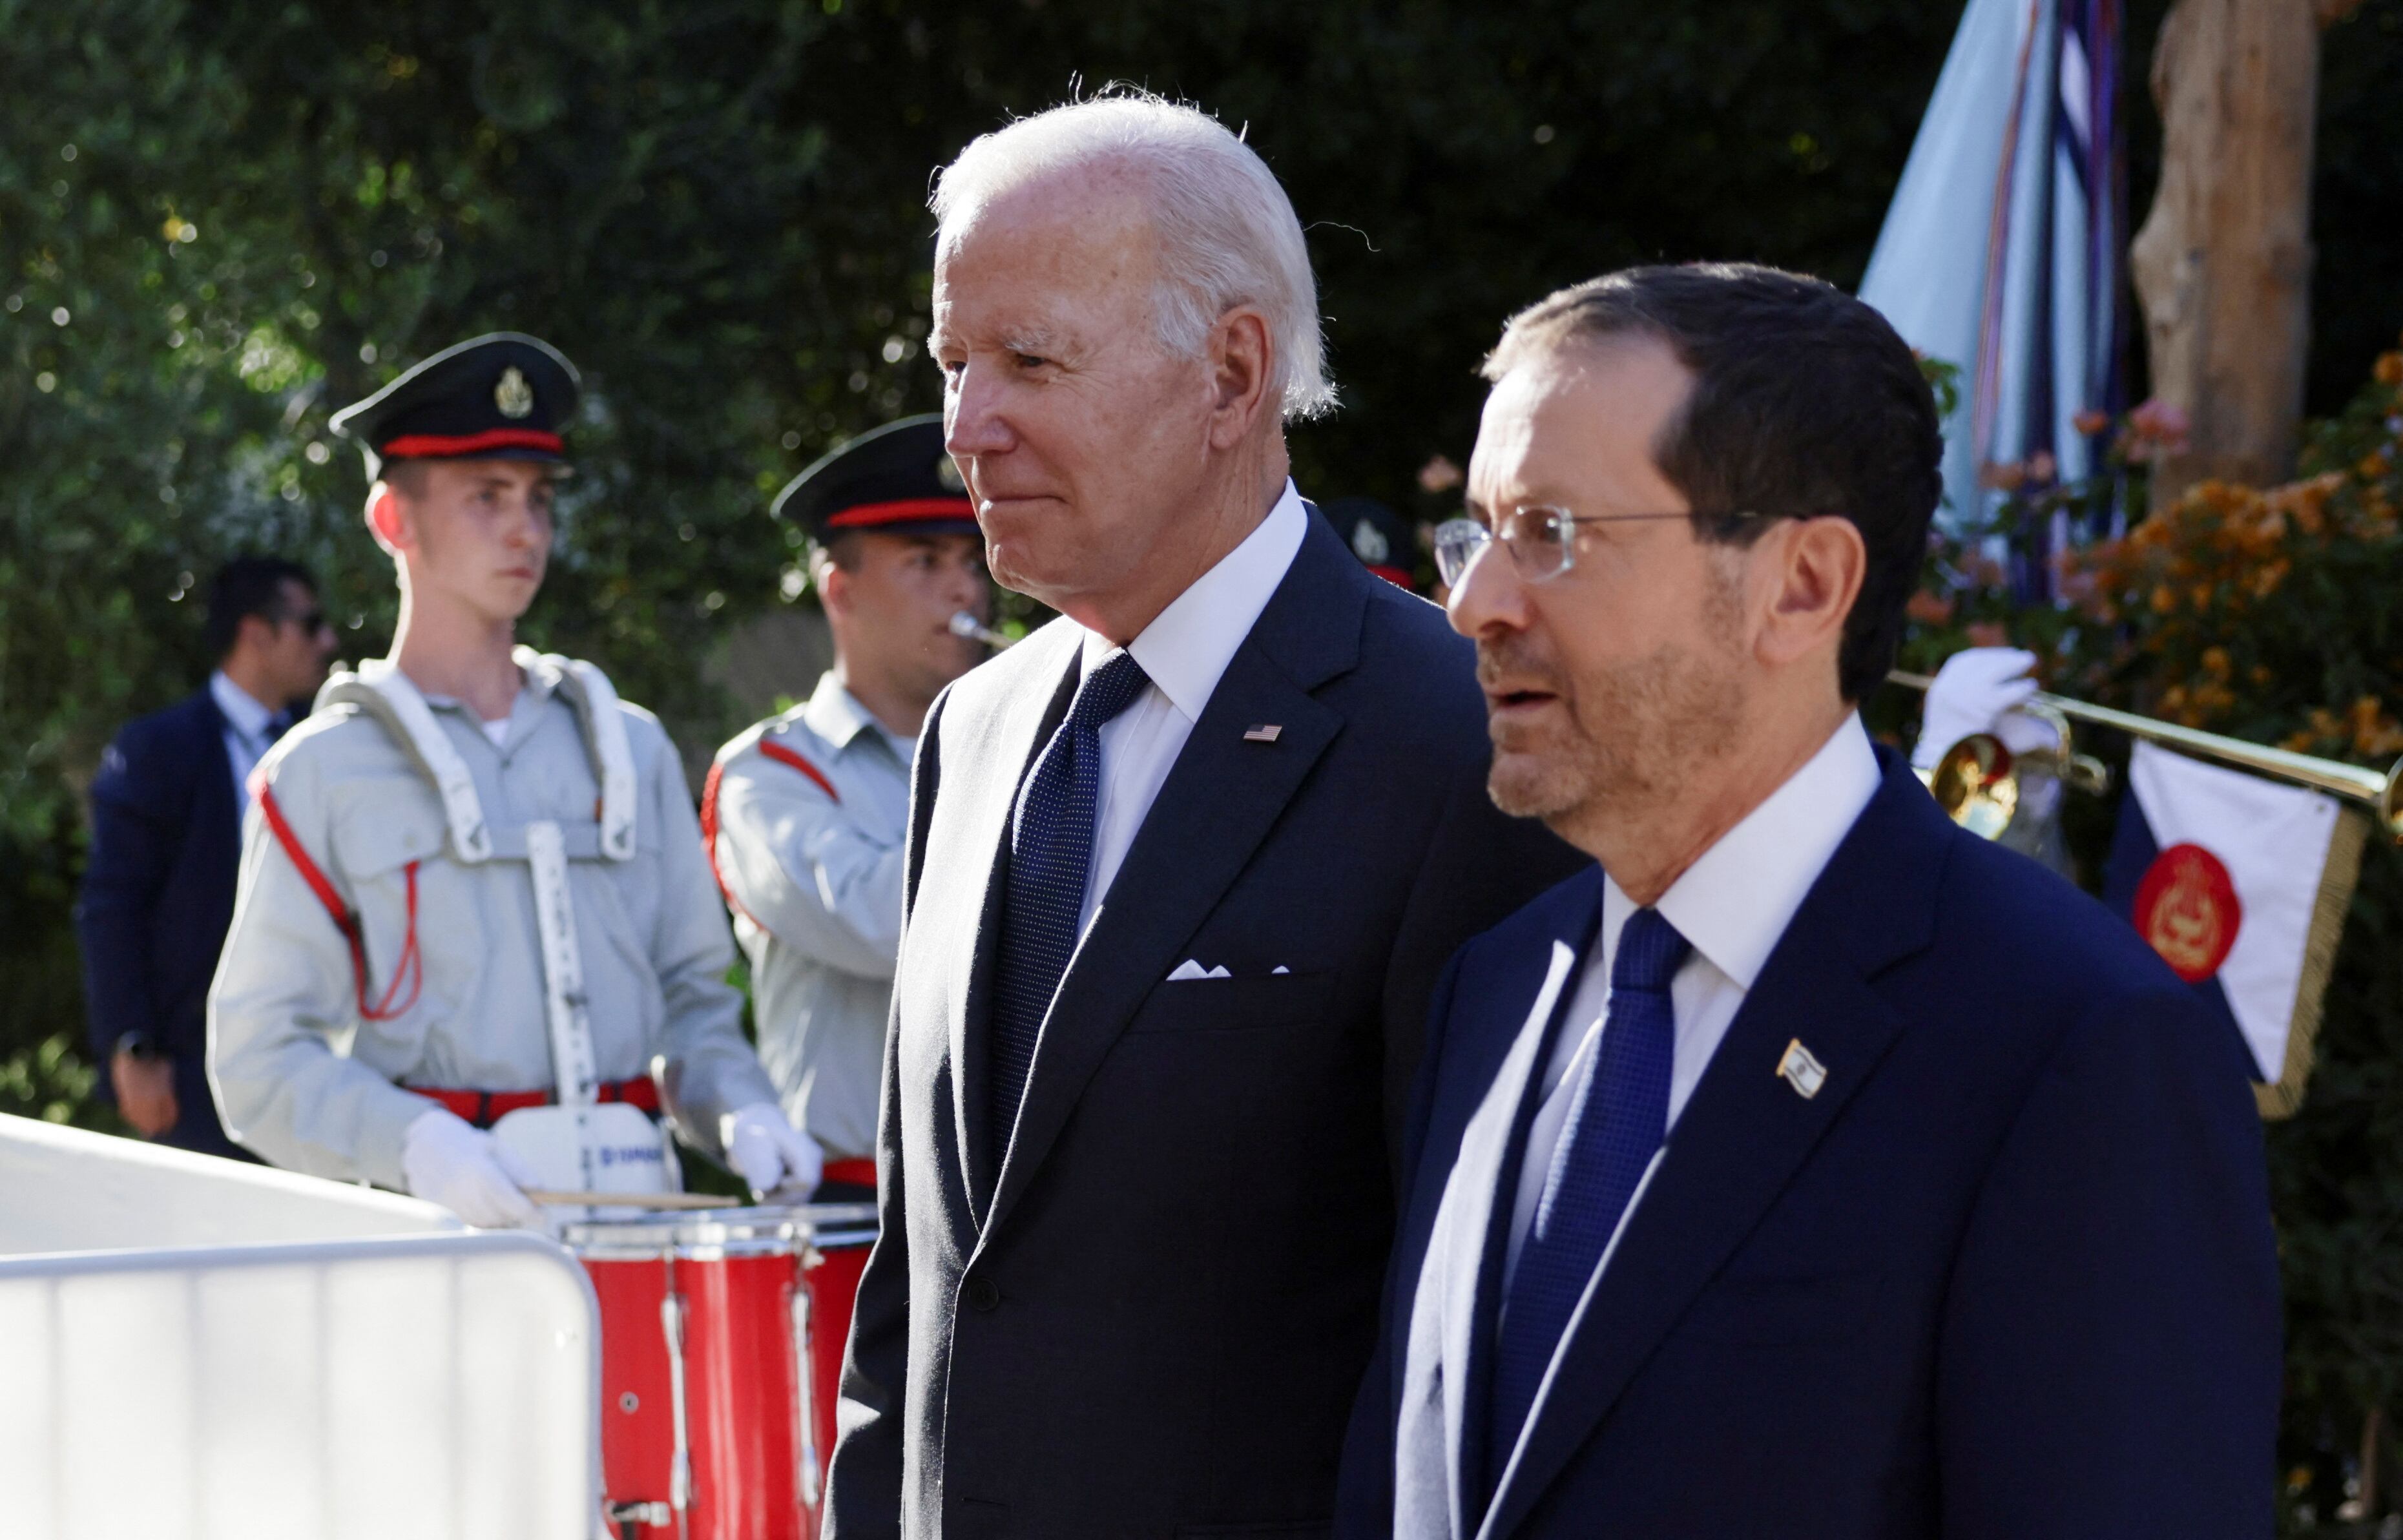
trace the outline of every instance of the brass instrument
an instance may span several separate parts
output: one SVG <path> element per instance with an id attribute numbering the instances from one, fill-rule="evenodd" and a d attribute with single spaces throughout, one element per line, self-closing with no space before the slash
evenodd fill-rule
<path id="1" fill-rule="evenodd" d="M 2071 751 L 2069 720 L 2113 728 L 2182 752 L 2328 793 L 2369 808 L 2391 839 L 2403 845 L 2403 759 L 2384 773 L 2040 692 L 2016 710 L 2054 727 L 2061 744 L 2057 756 L 2014 756 L 1990 734 L 1975 734 L 1950 749 L 1930 778 L 1931 789 L 1953 821 L 1990 839 L 2006 832 L 2021 800 L 2021 768 L 2033 758 L 2039 770 L 2050 768 L 2070 786 L 2097 791 L 2101 764 Z M 1896 670 L 1888 680 L 1924 692 L 1933 682 L 1931 676 Z"/>

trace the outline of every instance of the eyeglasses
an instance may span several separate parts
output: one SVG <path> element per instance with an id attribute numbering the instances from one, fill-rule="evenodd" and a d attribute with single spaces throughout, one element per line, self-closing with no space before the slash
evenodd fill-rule
<path id="1" fill-rule="evenodd" d="M 1497 521 L 1498 531 L 1474 517 L 1465 516 L 1438 524 L 1434 536 L 1436 563 L 1444 584 L 1456 588 L 1479 555 L 1499 539 L 1522 580 L 1538 583 L 1557 577 L 1575 566 L 1576 527 L 1582 525 L 1703 518 L 1748 520 L 1766 516 L 1744 512 L 1724 515 L 1707 515 L 1691 512 L 1660 512 L 1581 516 L 1558 507 L 1528 506 L 1504 511 Z"/>
<path id="2" fill-rule="evenodd" d="M 313 635 L 332 631 L 333 627 L 325 611 L 320 607 L 295 615 L 285 617 L 285 622 L 299 627 L 305 634 Z"/>

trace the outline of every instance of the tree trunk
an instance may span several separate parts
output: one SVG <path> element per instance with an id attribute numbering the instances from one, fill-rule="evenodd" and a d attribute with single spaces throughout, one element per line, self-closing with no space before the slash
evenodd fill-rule
<path id="1" fill-rule="evenodd" d="M 2265 484 L 2290 475 L 2296 452 L 2309 324 L 2310 208 L 2319 25 L 2350 7 L 2320 0 L 2178 0 L 2162 26 L 2150 82 L 2163 122 L 2162 168 L 2156 200 L 2130 252 L 2134 282 L 2145 314 L 2153 394 L 2185 411 L 2191 424 L 2188 448 L 2158 462 L 2152 494 L 2160 506 L 2197 481 L 2213 478 Z"/>

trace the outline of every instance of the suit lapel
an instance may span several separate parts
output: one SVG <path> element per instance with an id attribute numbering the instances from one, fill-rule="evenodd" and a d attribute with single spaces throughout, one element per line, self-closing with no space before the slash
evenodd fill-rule
<path id="1" fill-rule="evenodd" d="M 1342 717 L 1309 692 L 1355 662 L 1368 576 L 1320 520 L 1313 517 L 1294 562 L 1210 697 L 1070 964 L 1042 1029 L 1015 1132 L 1009 1139 L 986 1228 L 999 1224 L 1049 1153 L 1087 1084 L 1137 1008 L 1246 866 L 1342 725 Z M 1283 729 L 1271 742 L 1246 741 L 1247 727 L 1274 722 Z"/>
<path id="2" fill-rule="evenodd" d="M 952 783 L 967 806 L 957 833 L 959 850 L 981 858 L 983 879 L 973 898 L 958 893 L 949 902 L 975 906 L 971 944 L 946 948 L 953 972 L 951 996 L 962 1004 L 950 1014 L 951 1084 L 965 1183 L 976 1213 L 988 1209 L 998 1162 L 997 1136 L 989 1129 L 988 1064 L 992 986 L 1009 846 L 1010 816 L 1018 790 L 1035 756 L 1065 716 L 1079 680 L 1082 631 L 1063 623 L 1045 641 L 1026 687 L 1010 690 L 970 740 L 949 753 L 972 772 Z"/>
<path id="3" fill-rule="evenodd" d="M 1531 1412 L 1528 1434 L 1496 1497 L 1483 1534 L 1507 1536 L 1609 1411 L 1643 1364 L 1771 1207 L 1871 1073 L 1905 1022 L 1868 983 L 1885 966 L 1928 945 L 1945 843 L 1957 835 L 1907 770 L 1883 753 L 1886 779 L 1779 941 L 1671 1133 L 1668 1147 L 1616 1251 L 1576 1318 L 1550 1382 Z M 1815 1096 L 1804 1098 L 1775 1073 L 1790 1042 L 1799 1039 L 1827 1066 L 1827 1079 Z"/>

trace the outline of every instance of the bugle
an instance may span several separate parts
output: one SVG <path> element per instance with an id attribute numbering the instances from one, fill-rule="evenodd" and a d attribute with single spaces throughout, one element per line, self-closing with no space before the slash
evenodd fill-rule
<path id="1" fill-rule="evenodd" d="M 2390 838 L 2403 845 L 2403 760 L 2384 773 L 2334 760 L 2268 746 L 2039 691 L 2029 703 L 2077 721 L 2122 731 L 2175 750 L 2325 792 L 2369 808 Z M 1888 674 L 1889 681 L 1924 692 L 1934 681 L 1927 675 L 1897 670 Z"/>

